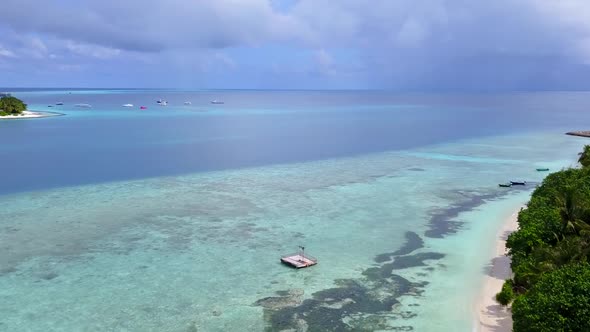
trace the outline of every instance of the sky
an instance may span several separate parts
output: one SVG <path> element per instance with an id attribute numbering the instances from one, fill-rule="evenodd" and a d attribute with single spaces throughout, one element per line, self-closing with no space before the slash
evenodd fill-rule
<path id="1" fill-rule="evenodd" d="M 253 89 L 387 89 L 403 91 L 494 91 L 590 90 L 590 1 L 586 0 L 364 0 L 21 0 L 2 0 L 0 7 L 0 87 L 120 87 L 124 88 Z"/>

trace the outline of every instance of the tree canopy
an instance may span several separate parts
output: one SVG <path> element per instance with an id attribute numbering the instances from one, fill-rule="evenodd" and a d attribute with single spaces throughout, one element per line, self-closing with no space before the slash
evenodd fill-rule
<path id="1" fill-rule="evenodd" d="M 542 275 L 536 284 L 528 291 L 526 296 L 517 297 L 512 308 L 514 324 L 514 331 L 590 331 L 590 266 L 587 262 L 567 266 Z"/>
<path id="2" fill-rule="evenodd" d="M 17 98 L 12 96 L 6 96 L 1 98 L 0 99 L 0 115 L 15 115 L 20 114 L 26 110 L 27 105 Z"/>
<path id="3" fill-rule="evenodd" d="M 521 211 L 518 217 L 519 229 L 508 237 L 507 244 L 512 261 L 513 279 L 507 281 L 496 299 L 503 304 L 509 304 L 513 299 L 512 308 L 515 332 L 526 331 L 590 331 L 590 265 L 588 261 L 590 254 L 590 146 L 586 146 L 580 157 L 581 168 L 563 170 L 549 175 L 534 192 L 526 208 Z"/>
<path id="4" fill-rule="evenodd" d="M 578 162 L 584 167 L 590 166 L 590 146 L 586 145 L 583 151 L 583 152 L 580 153 L 580 156 Z"/>

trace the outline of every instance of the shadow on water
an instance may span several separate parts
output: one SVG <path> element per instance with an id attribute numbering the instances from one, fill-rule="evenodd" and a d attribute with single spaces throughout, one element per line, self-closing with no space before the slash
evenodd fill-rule
<path id="1" fill-rule="evenodd" d="M 434 210 L 431 214 L 430 222 L 428 223 L 429 229 L 423 234 L 427 237 L 432 238 L 442 238 L 448 235 L 455 234 L 462 226 L 464 223 L 456 219 L 461 213 L 470 211 L 484 204 L 489 201 L 498 199 L 507 195 L 510 194 L 521 191 L 529 191 L 535 188 L 538 183 L 529 183 L 525 186 L 514 186 L 505 190 L 498 190 L 490 193 L 482 194 L 465 194 L 462 192 L 456 192 L 466 197 L 461 201 L 454 205 L 440 209 Z"/>

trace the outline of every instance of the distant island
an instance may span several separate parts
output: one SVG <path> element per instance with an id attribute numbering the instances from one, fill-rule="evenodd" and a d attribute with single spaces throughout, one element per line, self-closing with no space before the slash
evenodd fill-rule
<path id="1" fill-rule="evenodd" d="M 36 118 L 49 116 L 53 115 L 46 114 L 39 112 L 33 112 L 27 110 L 27 105 L 21 100 L 7 93 L 3 93 L 0 99 L 0 119 L 9 119 L 32 118 Z"/>
<path id="2" fill-rule="evenodd" d="M 0 100 L 0 116 L 19 115 L 23 114 L 27 110 L 27 106 L 24 102 L 17 98 L 9 95 L 4 95 Z"/>

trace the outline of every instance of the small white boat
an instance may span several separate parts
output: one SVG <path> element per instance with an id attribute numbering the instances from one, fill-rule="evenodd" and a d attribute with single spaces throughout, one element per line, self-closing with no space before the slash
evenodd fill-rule
<path id="1" fill-rule="evenodd" d="M 184 102 L 184 105 L 192 105 L 192 102 L 188 101 Z"/>
<path id="2" fill-rule="evenodd" d="M 213 100 L 212 99 L 211 104 L 224 104 L 224 102 L 219 100 Z"/>
<path id="3" fill-rule="evenodd" d="M 125 107 L 132 107 L 135 105 L 131 104 L 125 104 L 121 106 Z"/>
<path id="4" fill-rule="evenodd" d="M 157 104 L 161 106 L 167 106 L 167 104 L 168 104 L 166 100 L 160 99 L 158 101 L 157 99 Z"/>
<path id="5" fill-rule="evenodd" d="M 84 108 L 89 108 L 93 107 L 89 104 L 81 103 L 79 104 L 75 104 L 75 107 Z"/>

